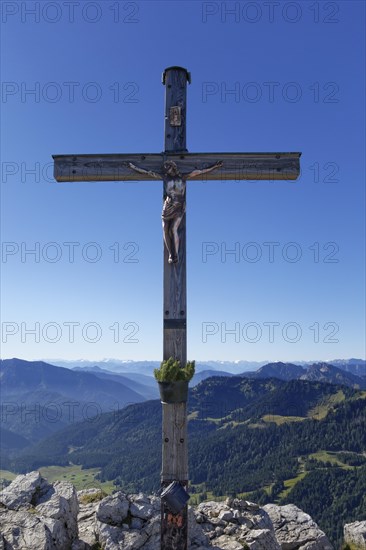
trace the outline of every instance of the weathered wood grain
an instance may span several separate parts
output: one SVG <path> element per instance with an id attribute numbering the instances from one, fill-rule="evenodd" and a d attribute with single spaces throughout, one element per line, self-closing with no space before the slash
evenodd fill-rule
<path id="1" fill-rule="evenodd" d="M 185 214 L 179 226 L 179 245 L 178 262 L 174 264 L 168 264 L 168 250 L 164 245 L 164 299 L 163 360 L 173 357 L 181 362 L 182 367 L 186 362 L 187 337 L 186 324 L 187 315 L 186 308 L 186 218 Z M 175 403 L 173 404 L 162 404 L 162 465 L 161 480 L 162 488 L 172 481 L 177 480 L 186 487 L 188 483 L 187 408 L 185 403 Z M 166 98 L 165 105 L 165 151 L 181 151 L 185 149 L 186 137 L 186 98 L 187 70 L 174 68 L 165 71 Z M 161 513 L 161 550 L 186 550 L 188 538 L 188 510 L 186 505 L 177 516 L 173 516 L 162 500 Z M 170 108 L 179 105 L 181 114 L 181 126 L 171 126 L 170 121 Z M 164 154 L 163 160 L 167 160 L 168 155 Z M 166 189 L 164 189 L 163 202 L 166 194 Z"/>
<path id="2" fill-rule="evenodd" d="M 188 465 L 187 442 L 187 403 L 182 403 L 172 404 L 162 403 L 163 411 L 162 436 L 163 440 L 162 442 L 165 459 L 162 464 L 162 480 L 166 482 L 170 482 L 174 480 L 184 481 L 188 480 Z M 173 440 L 175 445 L 169 445 Z"/>
<path id="3" fill-rule="evenodd" d="M 170 329 L 164 328 L 164 336 L 163 353 L 165 358 L 173 357 L 180 358 L 181 363 L 185 364 L 187 360 L 187 355 L 186 351 L 187 343 L 187 333 L 186 328 L 176 329 Z M 164 454 L 163 459 L 164 461 Z"/>
<path id="4" fill-rule="evenodd" d="M 81 181 L 149 181 L 156 179 L 146 174 L 137 174 L 125 164 L 130 162 L 147 170 L 161 173 L 164 160 L 172 160 L 176 162 L 181 172 L 187 174 L 196 169 L 200 169 L 210 166 L 220 159 L 224 163 L 222 168 L 197 177 L 192 179 L 201 181 L 212 180 L 231 180 L 235 181 L 246 180 L 296 180 L 300 173 L 300 152 L 284 153 L 227 153 L 223 152 L 211 153 L 170 153 L 152 154 L 145 153 L 137 154 L 68 155 L 54 155 L 54 177 L 58 182 Z"/>
<path id="5" fill-rule="evenodd" d="M 186 99 L 187 77 L 187 71 L 181 70 L 167 69 L 164 74 L 165 94 L 165 152 L 171 151 L 175 152 L 180 151 L 186 151 Z M 180 123 L 176 125 L 171 125 L 170 114 L 171 107 L 180 107 Z"/>

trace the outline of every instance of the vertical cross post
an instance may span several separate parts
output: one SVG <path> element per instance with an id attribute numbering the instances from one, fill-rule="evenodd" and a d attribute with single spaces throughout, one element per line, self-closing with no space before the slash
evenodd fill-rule
<path id="1" fill-rule="evenodd" d="M 185 212 L 187 179 L 195 180 L 205 173 L 206 180 L 296 180 L 300 172 L 300 152 L 263 153 L 188 153 L 186 146 L 186 101 L 187 81 L 190 82 L 190 74 L 183 67 L 169 67 L 163 73 L 163 83 L 166 87 L 165 114 L 165 150 L 160 154 L 150 154 L 54 155 L 56 180 L 60 182 L 73 181 L 133 181 L 137 172 L 142 180 L 164 180 L 164 202 L 162 215 L 164 240 L 164 260 L 163 359 L 168 360 L 171 356 L 185 367 L 187 360 L 186 322 L 187 318 L 186 297 L 186 223 Z M 162 441 L 162 461 L 161 484 L 163 489 L 173 481 L 178 481 L 186 489 L 188 484 L 187 419 L 187 403 L 164 403 L 162 404 L 163 412 Z M 172 514 L 162 500 L 161 531 L 161 549 L 166 550 L 187 550 L 188 530 L 187 505 L 177 514 Z"/>
<path id="2" fill-rule="evenodd" d="M 164 245 L 164 296 L 163 359 L 166 360 L 172 357 L 179 360 L 182 366 L 186 365 L 187 357 L 186 321 L 187 317 L 186 304 L 186 220 L 184 215 L 179 227 L 179 245 L 178 262 L 169 264 L 167 247 Z M 179 481 L 187 490 L 188 482 L 187 421 L 187 403 L 162 403 L 162 463 L 161 482 L 162 490 L 173 481 Z M 165 100 L 165 153 L 186 153 L 186 95 L 187 81 L 190 82 L 190 76 L 186 69 L 179 67 L 170 67 L 163 72 L 163 83 L 166 87 Z M 173 515 L 162 500 L 161 523 L 161 550 L 187 550 L 188 527 L 187 506 L 177 515 Z M 164 187 L 164 200 L 168 191 Z"/>

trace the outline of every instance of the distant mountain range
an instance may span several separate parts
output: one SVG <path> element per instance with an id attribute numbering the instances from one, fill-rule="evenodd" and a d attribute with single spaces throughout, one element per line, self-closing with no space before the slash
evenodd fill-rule
<path id="1" fill-rule="evenodd" d="M 19 451 L 73 423 L 92 418 L 106 412 L 122 410 L 126 405 L 158 398 L 158 390 L 156 382 L 152 375 L 152 369 L 159 363 L 147 362 L 128 362 L 129 368 L 136 368 L 139 372 L 130 371 L 122 373 L 118 370 L 124 367 L 111 361 L 101 362 L 103 366 L 113 367 L 114 371 L 103 368 L 97 364 L 87 362 L 68 368 L 53 365 L 40 361 L 30 362 L 14 358 L 0 361 L 1 402 L 1 447 L 8 453 Z M 362 376 L 365 363 L 360 360 L 353 359 L 346 361 L 335 360 L 338 366 L 320 362 L 305 366 L 282 362 L 268 363 L 253 371 L 242 371 L 236 375 L 252 379 L 264 379 L 273 378 L 285 381 L 297 379 L 328 383 L 347 386 L 356 389 L 366 389 L 366 377 Z M 232 370 L 243 367 L 243 362 L 234 363 L 210 362 L 199 364 L 191 385 L 192 387 L 211 377 L 234 377 Z M 228 370 L 219 369 L 223 364 Z"/>
<path id="2" fill-rule="evenodd" d="M 3 431 L 1 439 L 1 446 L 12 448 L 15 441 L 23 446 L 37 441 L 71 423 L 93 417 L 107 411 L 119 410 L 131 403 L 143 402 L 147 397 L 137 391 L 144 386 L 130 381 L 126 385 L 124 380 L 102 378 L 88 372 L 75 371 L 41 362 L 30 362 L 14 358 L 0 361 L 1 402 L 1 427 Z M 20 440 L 12 437 L 12 433 L 23 437 Z"/>
<path id="3" fill-rule="evenodd" d="M 89 369 L 96 366 L 109 371 L 122 374 L 137 373 L 149 376 L 153 376 L 153 369 L 159 367 L 160 361 L 126 361 L 111 359 L 106 359 L 102 361 L 70 360 L 56 360 L 45 360 L 49 363 L 71 369 L 78 367 Z M 196 361 L 196 372 L 200 372 L 204 370 L 219 370 L 238 375 L 243 372 L 256 369 L 267 363 L 268 361 L 257 362 L 249 361 Z"/>
<path id="4" fill-rule="evenodd" d="M 103 369 L 98 366 L 94 366 L 92 367 L 75 367 L 71 370 L 79 372 L 88 372 L 102 379 L 117 382 L 124 385 L 133 391 L 138 393 L 146 399 L 154 399 L 158 397 L 159 393 L 157 385 L 153 377 L 137 373 L 114 373 L 105 369 Z"/>
<path id="5" fill-rule="evenodd" d="M 366 389 L 365 378 L 353 373 L 354 371 L 362 373 L 362 369 L 355 365 L 347 365 L 348 369 L 344 369 L 339 366 L 335 366 L 327 363 L 317 363 L 311 364 L 305 367 L 289 363 L 276 362 L 278 363 L 270 363 L 260 368 L 256 371 L 252 372 L 243 373 L 243 376 L 250 378 L 263 379 L 272 377 L 287 381 L 297 379 L 323 382 L 340 385 L 344 385 L 358 389 Z M 338 365 L 342 364 L 338 361 Z"/>
<path id="6" fill-rule="evenodd" d="M 317 439 L 309 451 L 314 452 L 329 444 L 321 435 L 321 420 L 331 417 L 330 427 L 333 450 L 337 448 L 362 452 L 366 443 L 366 431 L 354 447 L 345 435 L 334 432 L 335 422 L 334 412 L 343 406 L 347 421 L 358 431 L 360 415 L 349 414 L 348 404 L 356 403 L 363 415 L 366 414 L 366 401 L 362 392 L 350 388 L 306 380 L 252 379 L 231 376 L 227 377 L 213 377 L 205 380 L 190 390 L 189 403 L 189 427 L 191 434 L 191 459 L 194 465 L 192 479 L 194 483 L 210 482 L 212 488 L 220 486 L 219 480 L 227 475 L 220 470 L 220 463 L 238 454 L 236 487 L 241 474 L 245 473 L 237 490 L 250 490 L 255 488 L 259 478 L 249 482 L 250 460 L 247 464 L 243 459 L 246 455 L 255 458 L 255 445 L 266 448 L 268 464 L 263 460 L 263 449 L 259 454 L 262 460 L 255 459 L 256 468 L 262 471 L 262 483 L 272 476 L 270 464 L 274 460 L 270 456 L 272 443 L 268 437 L 271 430 L 267 431 L 272 424 L 280 426 L 284 423 L 291 426 L 313 418 L 317 422 L 308 425 L 309 437 Z M 22 455 L 20 463 L 31 469 L 53 464 L 66 465 L 70 462 L 88 467 L 102 467 L 102 478 L 114 479 L 120 476 L 134 490 L 153 490 L 159 476 L 161 445 L 161 405 L 159 399 L 131 405 L 115 413 L 106 413 L 94 419 L 74 424 L 38 443 L 28 452 Z M 286 446 L 278 440 L 279 451 L 288 463 Z M 306 451 L 305 440 L 291 442 L 299 450 Z M 295 474 L 298 467 L 297 460 L 292 460 L 290 470 Z M 235 434 L 243 434 L 243 446 L 235 441 Z M 205 471 L 201 471 L 199 456 L 205 465 Z M 208 464 L 212 475 L 207 476 Z M 245 444 L 244 432 L 249 439 Z M 254 469 L 250 474 L 252 480 L 254 475 Z M 225 483 L 230 485 L 229 477 Z M 337 445 L 332 441 L 337 438 Z"/>
<path id="7" fill-rule="evenodd" d="M 278 362 L 265 364 L 256 370 L 233 373 L 234 363 L 229 370 L 222 370 L 217 367 L 222 365 L 217 363 L 216 368 L 205 369 L 206 363 L 197 364 L 196 373 L 191 383 L 191 387 L 212 376 L 241 376 L 255 379 L 276 378 L 287 381 L 297 379 L 319 381 L 340 385 L 344 385 L 358 389 L 366 389 L 365 378 L 361 375 L 366 368 L 359 362 L 355 364 L 342 363 L 338 359 L 337 366 L 326 363 L 314 363 L 303 366 L 291 363 Z M 111 380 L 121 383 L 142 395 L 146 399 L 153 399 L 158 397 L 157 386 L 151 372 L 150 376 L 136 372 L 118 373 L 113 373 L 96 365 L 83 367 L 73 367 L 73 371 L 84 372 L 89 372 L 100 378 Z M 145 364 L 143 369 L 148 371 Z M 154 369 L 158 366 L 157 361 Z"/>
<path id="8" fill-rule="evenodd" d="M 363 375 L 364 362 L 356 359 L 342 362 L 301 365 L 280 362 L 263 364 L 257 369 L 234 376 L 228 364 L 200 365 L 189 393 L 190 473 L 191 494 L 204 495 L 210 490 L 215 496 L 235 493 L 259 502 L 266 502 L 269 497 L 282 503 L 291 502 L 316 511 L 315 517 L 336 537 L 340 526 L 340 517 L 349 521 L 362 518 L 362 499 L 366 489 L 366 430 L 366 379 Z M 156 395 L 156 383 L 145 363 L 141 372 L 113 372 L 96 364 L 76 365 L 71 369 L 44 363 L 11 359 L 0 362 L 1 406 L 0 447 L 2 468 L 22 473 L 48 465 L 66 466 L 71 463 L 86 468 L 99 468 L 101 481 L 112 480 L 129 492 L 158 490 L 161 464 L 161 404 Z M 335 502 L 342 506 L 342 514 L 338 513 Z M 322 500 L 325 494 L 328 500 L 325 509 Z"/>
<path id="9" fill-rule="evenodd" d="M 365 379 L 353 373 L 352 369 L 344 370 L 335 366 L 325 363 L 316 363 L 308 367 L 305 373 L 299 378 L 305 380 L 310 380 L 322 381 L 330 383 L 349 386 L 354 388 L 365 389 L 366 387 L 366 383 Z"/>
<path id="10" fill-rule="evenodd" d="M 354 374 L 361 376 L 366 377 L 366 360 L 352 358 L 347 360 L 342 360 L 338 359 L 328 362 L 331 364 L 341 369 Z"/>
<path id="11" fill-rule="evenodd" d="M 263 361 L 259 362 L 247 361 L 196 361 L 196 375 L 205 371 L 209 373 L 213 371 L 220 371 L 228 375 L 236 375 L 245 374 L 249 372 L 255 372 L 265 365 L 294 365 L 306 368 L 314 364 L 327 363 L 347 372 L 360 376 L 366 376 L 366 361 L 362 359 L 349 358 L 351 359 L 337 359 L 325 362 L 309 361 L 299 361 L 288 363 Z M 161 364 L 157 361 L 126 361 L 111 359 L 106 359 L 102 361 L 91 361 L 77 360 L 73 361 L 57 360 L 46 360 L 46 362 L 56 365 L 71 369 L 78 368 L 83 368 L 87 370 L 91 368 L 98 367 L 106 371 L 127 375 L 132 375 L 141 374 L 149 377 L 153 376 L 153 370 Z"/>
<path id="12" fill-rule="evenodd" d="M 314 517 L 336 540 L 343 523 L 365 518 L 364 499 L 366 488 L 366 459 L 364 452 L 366 445 L 366 393 L 344 386 L 305 380 L 253 379 L 235 376 L 207 378 L 189 391 L 189 455 L 190 493 L 207 499 L 209 490 L 214 496 L 235 495 L 257 502 L 301 503 L 306 512 L 314 511 Z M 25 472 L 48 465 L 67 466 L 71 464 L 80 465 L 84 468 L 100 468 L 100 481 L 111 480 L 128 492 L 157 491 L 160 487 L 161 451 L 161 405 L 158 399 L 126 407 L 117 413 L 105 413 L 93 421 L 74 424 L 40 442 L 19 456 L 8 461 L 8 469 Z"/>
<path id="13" fill-rule="evenodd" d="M 258 370 L 245 373 L 243 373 L 246 377 L 259 379 L 270 378 L 277 378 L 283 380 L 290 380 L 299 378 L 306 373 L 306 368 L 296 364 L 279 362 L 269 363 L 259 368 Z"/>

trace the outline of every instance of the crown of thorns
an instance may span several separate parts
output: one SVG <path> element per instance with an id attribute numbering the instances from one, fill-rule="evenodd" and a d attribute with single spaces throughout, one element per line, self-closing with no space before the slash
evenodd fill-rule
<path id="1" fill-rule="evenodd" d="M 178 172 L 178 167 L 176 163 L 173 161 L 169 160 L 165 162 L 164 163 L 164 169 L 175 168 Z"/>

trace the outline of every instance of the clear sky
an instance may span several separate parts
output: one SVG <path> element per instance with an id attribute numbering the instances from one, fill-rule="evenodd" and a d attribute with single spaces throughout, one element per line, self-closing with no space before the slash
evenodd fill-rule
<path id="1" fill-rule="evenodd" d="M 188 89 L 187 145 L 190 152 L 263 152 L 302 151 L 300 180 L 296 181 L 189 182 L 187 196 L 188 357 L 200 360 L 302 360 L 365 357 L 365 109 L 365 5 L 363 1 L 228 2 L 45 1 L 2 1 L 2 32 L 2 216 L 2 357 L 103 359 L 162 359 L 162 291 L 163 251 L 161 226 L 162 182 L 98 182 L 57 184 L 52 177 L 52 154 L 160 152 L 163 148 L 164 89 L 160 76 L 165 67 L 178 64 L 190 70 L 193 79 Z"/>

